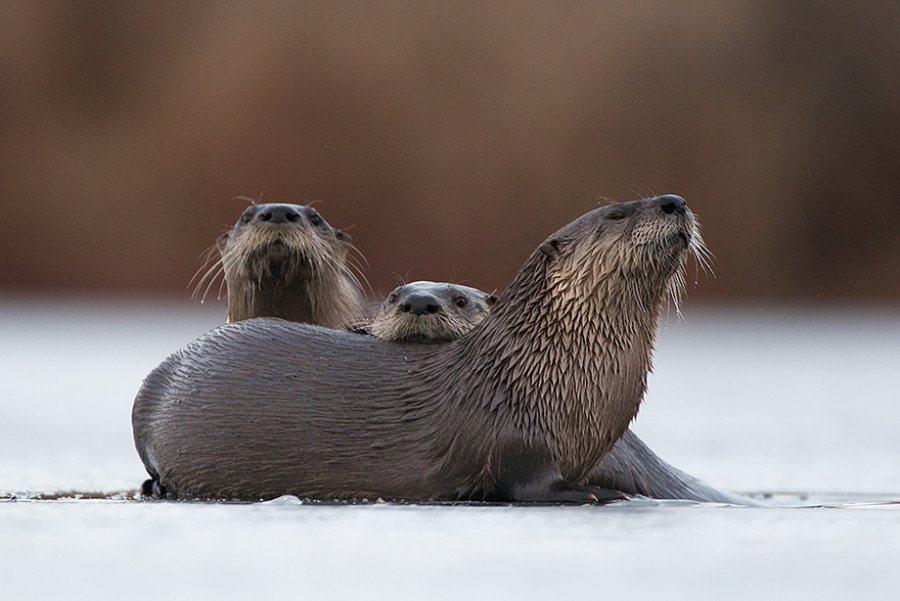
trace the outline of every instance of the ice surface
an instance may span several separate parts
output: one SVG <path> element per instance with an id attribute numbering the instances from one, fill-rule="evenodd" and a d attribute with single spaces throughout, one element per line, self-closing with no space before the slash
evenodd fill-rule
<path id="1" fill-rule="evenodd" d="M 786 492 L 767 499 L 776 506 L 762 509 L 639 500 L 602 507 L 472 507 L 373 505 L 307 505 L 292 497 L 251 505 L 141 502 L 121 496 L 116 500 L 0 501 L 0 597 L 5 598 L 316 598 L 372 597 L 450 599 L 466 596 L 509 598 L 558 598 L 565 595 L 709 599 L 900 599 L 900 468 L 900 313 L 883 312 L 692 309 L 688 304 L 685 322 L 671 316 L 660 338 L 649 392 L 635 429 L 664 459 L 714 484 L 742 492 Z M 135 488 L 146 476 L 131 443 L 130 405 L 144 375 L 170 352 L 221 322 L 221 309 L 164 305 L 44 303 L 0 300 L 0 492 L 121 491 Z"/>

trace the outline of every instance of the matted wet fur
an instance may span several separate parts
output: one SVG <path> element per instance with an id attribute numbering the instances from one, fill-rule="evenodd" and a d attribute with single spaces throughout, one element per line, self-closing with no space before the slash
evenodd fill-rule
<path id="1" fill-rule="evenodd" d="M 474 288 L 454 284 L 419 281 L 397 287 L 386 298 L 368 329 L 371 334 L 392 341 L 437 342 L 455 340 L 471 330 L 487 316 L 496 300 L 494 296 Z M 590 484 L 632 495 L 639 495 L 661 499 L 673 499 L 736 504 L 758 504 L 753 500 L 719 490 L 663 461 L 629 428 L 587 479 Z"/>
<path id="2" fill-rule="evenodd" d="M 628 427 L 644 394 L 661 305 L 683 266 L 686 253 L 698 243 L 694 219 L 680 197 L 668 196 L 601 207 L 580 217 L 551 236 L 529 257 L 490 315 L 463 338 L 441 345 L 400 344 L 282 320 L 256 319 L 219 327 L 172 355 L 147 377 L 134 403 L 132 418 L 136 447 L 149 473 L 173 496 L 254 500 L 287 494 L 316 499 L 488 500 L 495 501 L 592 502 L 620 497 L 619 493 L 586 484 L 588 477 Z"/>
<path id="3" fill-rule="evenodd" d="M 362 319 L 366 313 L 366 308 L 357 278 L 349 266 L 348 252 L 352 250 L 351 238 L 345 232 L 330 226 L 313 207 L 289 204 L 257 204 L 248 207 L 234 226 L 217 240 L 216 246 L 221 258 L 200 280 L 198 288 L 208 279 L 211 284 L 216 268 L 224 272 L 228 301 L 227 322 L 231 323 L 257 317 L 278 317 L 296 322 L 316 324 L 333 328 L 343 328 Z"/>

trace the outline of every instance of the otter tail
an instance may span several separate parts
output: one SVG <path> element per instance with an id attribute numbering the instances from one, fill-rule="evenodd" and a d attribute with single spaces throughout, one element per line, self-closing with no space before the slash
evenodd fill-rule
<path id="1" fill-rule="evenodd" d="M 665 462 L 650 449 L 642 440 L 629 429 L 604 458 L 588 479 L 588 484 L 621 491 L 633 495 L 639 495 L 659 499 L 672 499 L 754 506 L 761 505 L 756 500 L 719 490 Z"/>

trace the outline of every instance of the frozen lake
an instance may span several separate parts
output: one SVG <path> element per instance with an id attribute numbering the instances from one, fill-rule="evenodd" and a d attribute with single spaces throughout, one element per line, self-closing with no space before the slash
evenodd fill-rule
<path id="1" fill-rule="evenodd" d="M 70 490 L 108 492 L 133 490 L 146 476 L 131 442 L 130 408 L 142 377 L 170 352 L 221 322 L 222 307 L 158 304 L 48 302 L 0 297 L 0 499 L 0 588 L 3 598 L 92 597 L 238 598 L 287 595 L 454 598 L 476 595 L 543 598 L 575 593 L 637 597 L 757 599 L 762 595 L 806 599 L 896 599 L 900 593 L 900 341 L 900 312 L 882 311 L 706 309 L 688 306 L 684 322 L 671 316 L 661 334 L 649 392 L 634 430 L 665 460 L 720 487 L 760 496 L 770 492 L 772 508 L 747 508 L 639 500 L 603 507 L 314 506 L 287 499 L 252 505 L 136 502 L 128 499 L 48 501 L 26 500 L 36 494 Z"/>

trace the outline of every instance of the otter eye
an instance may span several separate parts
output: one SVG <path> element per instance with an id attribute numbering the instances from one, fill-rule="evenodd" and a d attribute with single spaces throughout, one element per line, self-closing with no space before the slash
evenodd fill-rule
<path id="1" fill-rule="evenodd" d="M 397 294 L 391 293 L 388 298 L 388 303 L 393 304 L 397 302 L 398 298 Z"/>
<path id="2" fill-rule="evenodd" d="M 248 223 L 252 220 L 253 216 L 251 212 L 247 212 L 242 215 L 240 221 L 245 224 Z"/>
<path id="3" fill-rule="evenodd" d="M 466 306 L 468 304 L 468 300 L 464 297 L 458 297 L 453 301 L 456 306 L 461 308 Z"/>
<path id="4" fill-rule="evenodd" d="M 314 213 L 310 215 L 308 219 L 310 223 L 314 226 L 319 226 L 323 224 L 323 221 L 321 217 L 317 214 Z"/>
<path id="5" fill-rule="evenodd" d="M 608 219 L 615 221 L 619 221 L 623 220 L 626 216 L 623 210 L 612 210 L 607 216 Z"/>

